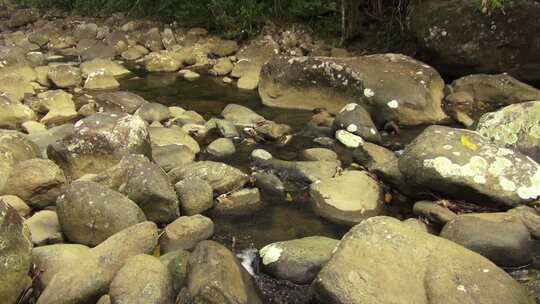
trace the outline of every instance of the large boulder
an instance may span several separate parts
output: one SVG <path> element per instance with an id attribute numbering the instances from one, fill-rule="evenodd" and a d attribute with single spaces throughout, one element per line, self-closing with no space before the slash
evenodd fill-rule
<path id="1" fill-rule="evenodd" d="M 173 182 L 177 183 L 179 181 L 184 179 L 199 178 L 207 182 L 217 194 L 221 194 L 230 192 L 236 189 L 242 188 L 248 181 L 248 176 L 240 170 L 226 164 L 212 161 L 201 161 L 185 165 L 174 169 L 169 172 L 169 175 Z"/>
<path id="2" fill-rule="evenodd" d="M 352 58 L 300 57 L 274 57 L 262 68 L 259 92 L 264 104 L 270 106 L 307 109 L 324 108 L 332 112 L 337 112 L 347 104 L 358 103 L 369 111 L 377 125 L 392 121 L 405 125 L 414 125 L 438 122 L 446 118 L 441 106 L 444 82 L 438 73 L 432 68 L 407 56 L 394 54 L 381 54 Z"/>
<path id="3" fill-rule="evenodd" d="M 0 271 L 1 275 L 0 286 L 0 295 L 3 303 L 9 304 L 13 304 L 17 303 L 18 297 L 27 287 L 30 283 L 30 279 L 28 273 L 32 264 L 32 254 L 31 256 L 32 244 L 28 228 L 23 224 L 23 218 L 19 215 L 15 209 L 0 199 L 0 238 L 1 242 L 0 249 Z"/>
<path id="4" fill-rule="evenodd" d="M 507 72 L 520 79 L 540 81 L 540 47 L 539 38 L 537 34 L 540 30 L 540 25 L 537 21 L 537 17 L 540 12 L 540 4 L 533 0 L 519 0 L 510 2 L 503 2 L 503 8 L 493 7 L 488 11 L 481 12 L 482 8 L 480 2 L 461 0 L 456 1 L 448 0 L 431 0 L 420 2 L 412 11 L 410 18 L 410 28 L 419 43 L 426 51 L 431 63 L 437 66 L 445 75 L 460 76 L 473 72 L 480 73 L 494 73 Z M 488 6 L 495 2 L 486 2 Z"/>
<path id="5" fill-rule="evenodd" d="M 476 130 L 482 135 L 487 137 L 495 143 L 502 146 L 517 150 L 524 154 L 529 156 L 537 162 L 540 162 L 540 101 L 532 101 L 508 106 L 496 112 L 488 113 L 481 117 L 477 125 Z"/>
<path id="6" fill-rule="evenodd" d="M 497 266 L 482 256 L 454 243 L 419 230 L 390 217 L 374 217 L 356 226 L 345 235 L 331 259 L 323 268 L 311 286 L 314 293 L 321 303 L 334 304 L 360 304 L 412 303 L 419 304 L 440 303 L 481 304 L 500 303 L 533 304 L 534 300 L 523 287 Z"/>
<path id="7" fill-rule="evenodd" d="M 143 212 L 135 203 L 119 193 L 94 182 L 89 182 L 75 181 L 66 190 L 64 194 L 59 197 L 56 205 L 57 207 L 58 218 L 63 231 L 66 236 L 71 242 L 92 246 L 98 245 L 106 239 L 116 233 L 126 228 L 146 220 Z"/>
<path id="8" fill-rule="evenodd" d="M 47 154 L 52 159 L 63 169 L 68 178 L 75 179 L 89 173 L 99 173 L 117 164 L 123 156 L 130 154 L 140 154 L 151 157 L 151 150 L 150 139 L 146 123 L 140 117 L 124 114 L 98 113 L 78 121 L 75 125 L 74 132 L 48 147 Z"/>
<path id="9" fill-rule="evenodd" d="M 314 204 L 315 212 L 332 221 L 348 225 L 354 225 L 370 217 L 379 215 L 383 210 L 383 194 L 380 185 L 371 177 L 366 172 L 358 171 L 348 171 L 335 177 L 325 178 L 311 185 L 310 193 Z"/>
<path id="10" fill-rule="evenodd" d="M 258 304 L 262 303 L 259 293 L 247 271 L 242 267 L 233 254 L 224 246 L 212 241 L 202 241 L 195 249 L 191 255 L 188 264 L 188 299 L 196 303 L 221 304 Z"/>
<path id="11" fill-rule="evenodd" d="M 536 200 L 540 195 L 540 165 L 528 157 L 518 152 L 493 144 L 486 138 L 477 133 L 472 131 L 440 126 L 431 126 L 416 138 L 405 150 L 399 161 L 399 169 L 408 183 L 453 198 L 484 204 L 511 207 Z"/>

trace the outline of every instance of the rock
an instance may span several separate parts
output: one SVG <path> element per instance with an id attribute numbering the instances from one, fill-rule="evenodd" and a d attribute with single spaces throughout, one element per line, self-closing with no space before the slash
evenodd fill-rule
<path id="1" fill-rule="evenodd" d="M 457 214 L 437 202 L 425 201 L 419 201 L 414 204 L 413 209 L 414 214 L 426 220 L 431 224 L 435 225 L 436 227 L 441 228 L 449 222 L 456 218 Z"/>
<path id="2" fill-rule="evenodd" d="M 124 303 L 157 304 L 170 304 L 173 300 L 173 293 L 172 278 L 167 268 L 156 258 L 149 255 L 141 254 L 128 259 L 124 265 L 115 276 L 110 286 L 109 293 L 112 304 Z"/>
<path id="3" fill-rule="evenodd" d="M 0 79 L 0 92 L 6 95 L 2 96 L 7 98 L 13 102 L 18 102 L 22 101 L 26 94 L 33 95 L 35 91 L 34 88 L 30 82 L 26 82 L 17 77 L 5 77 Z"/>
<path id="4" fill-rule="evenodd" d="M 121 57 L 124 59 L 129 61 L 133 61 L 139 59 L 143 57 L 149 53 L 149 52 L 150 51 L 143 46 L 139 45 L 135 45 L 133 46 L 129 46 L 126 50 L 122 52 Z"/>
<path id="5" fill-rule="evenodd" d="M 153 146 L 179 145 L 188 147 L 192 152 L 196 154 L 200 152 L 200 148 L 198 143 L 186 132 L 180 128 L 167 128 L 153 127 L 149 128 L 150 136 Z"/>
<path id="6" fill-rule="evenodd" d="M 530 207 L 526 206 L 519 206 L 508 211 L 508 215 L 509 214 L 517 218 L 523 222 L 523 223 L 528 229 L 532 237 L 536 239 L 540 239 L 540 215 L 536 211 L 536 210 Z"/>
<path id="7" fill-rule="evenodd" d="M 73 242 L 90 246 L 94 246 L 99 244 L 112 235 L 126 228 L 141 222 L 145 221 L 145 216 L 142 210 L 132 201 L 123 195 L 119 193 L 94 182 L 73 182 L 58 199 L 57 204 L 58 217 L 62 230 L 68 239 Z"/>
<path id="8" fill-rule="evenodd" d="M 47 129 L 45 125 L 41 123 L 34 121 L 28 121 L 21 124 L 22 129 L 23 128 L 26 133 L 31 134 L 47 132 Z"/>
<path id="9" fill-rule="evenodd" d="M 231 121 L 225 120 L 215 120 L 216 126 L 218 128 L 219 132 L 223 137 L 228 138 L 238 138 L 241 136 L 240 135 L 235 126 Z"/>
<path id="10" fill-rule="evenodd" d="M 232 253 L 222 245 L 212 241 L 204 241 L 198 244 L 190 257 L 188 265 L 188 289 L 191 300 L 196 302 L 216 304 L 258 304 L 262 303 L 259 293 L 247 271 L 243 268 Z"/>
<path id="11" fill-rule="evenodd" d="M 242 90 L 251 90 L 249 91 L 255 90 L 258 88 L 260 80 L 260 71 L 258 70 L 251 70 L 247 72 L 240 78 L 239 79 L 237 83 L 237 87 Z"/>
<path id="12" fill-rule="evenodd" d="M 313 183 L 325 178 L 333 177 L 338 171 L 340 165 L 340 161 L 285 161 L 273 158 L 268 158 L 272 155 L 265 151 L 252 153 L 252 157 L 258 167 L 275 171 L 277 175 L 290 181 L 302 183 Z M 259 155 L 253 155 L 255 154 L 261 154 Z"/>
<path id="13" fill-rule="evenodd" d="M 241 105 L 235 104 L 228 104 L 221 113 L 224 118 L 232 122 L 237 126 L 244 127 L 252 127 L 266 120 L 265 118 L 248 108 Z"/>
<path id="14" fill-rule="evenodd" d="M 38 14 L 34 11 L 31 9 L 24 9 L 20 10 L 14 10 L 10 13 L 10 17 L 8 22 L 7 23 L 8 27 L 11 28 L 15 28 L 27 25 L 27 24 L 32 23 L 38 20 Z"/>
<path id="15" fill-rule="evenodd" d="M 345 130 L 370 142 L 379 143 L 381 142 L 381 137 L 371 118 L 370 114 L 361 106 L 355 103 L 352 103 L 345 106 L 337 115 L 333 123 L 332 128 L 334 131 L 341 130 Z"/>
<path id="16" fill-rule="evenodd" d="M 56 212 L 49 210 L 44 210 L 36 213 L 31 217 L 24 221 L 30 231 L 31 235 L 32 243 L 37 246 L 41 246 L 49 244 L 59 243 L 63 242 L 63 238 L 61 229 Z"/>
<path id="17" fill-rule="evenodd" d="M 268 121 L 263 122 L 265 123 L 261 123 L 256 126 L 255 129 L 256 132 L 261 135 L 265 138 L 271 140 L 277 140 L 283 137 L 292 132 L 292 128 L 288 125 L 284 124 L 279 124 L 274 122 Z"/>
<path id="18" fill-rule="evenodd" d="M 272 154 L 267 151 L 263 149 L 254 149 L 250 155 L 251 159 L 257 162 L 263 162 L 269 160 L 273 158 Z"/>
<path id="19" fill-rule="evenodd" d="M 74 96 L 62 90 L 55 90 L 53 91 L 49 91 L 38 94 L 38 98 L 36 106 L 36 110 L 39 112 L 44 112 L 48 113 L 39 121 L 45 124 L 61 124 L 74 120 L 78 115 L 75 105 L 72 98 Z"/>
<path id="20" fill-rule="evenodd" d="M 190 252 L 183 250 L 176 250 L 178 251 L 173 251 L 160 256 L 159 258 L 161 263 L 165 265 L 169 271 L 172 277 L 172 281 L 174 293 L 176 296 L 184 286 L 185 287 L 187 283 L 187 266 L 190 256 Z"/>
<path id="21" fill-rule="evenodd" d="M 362 137 L 353 134 L 347 131 L 343 130 L 339 130 L 335 132 L 335 136 L 338 141 L 346 147 L 348 148 L 355 149 L 360 147 L 365 143 Z"/>
<path id="22" fill-rule="evenodd" d="M 229 58 L 220 58 L 214 66 L 212 70 L 218 76 L 222 76 L 227 75 L 232 71 L 234 67 L 232 63 Z"/>
<path id="23" fill-rule="evenodd" d="M 317 183 L 312 184 L 310 188 L 310 193 L 314 203 L 315 211 L 320 215 L 332 221 L 343 224 L 352 225 L 359 223 L 368 218 L 379 215 L 383 210 L 382 191 L 378 183 L 365 172 L 357 171 L 347 171 L 341 175 L 331 178 L 326 178 Z"/>
<path id="24" fill-rule="evenodd" d="M 200 242 L 209 238 L 214 234 L 214 224 L 210 219 L 201 215 L 194 215 L 192 216 L 184 216 L 179 218 L 165 227 L 164 232 L 161 236 L 159 241 L 162 252 L 166 253 L 178 250 L 192 250 Z"/>
<path id="25" fill-rule="evenodd" d="M 76 179 L 88 173 L 99 173 L 117 164 L 125 154 L 140 154 L 151 157 L 150 136 L 145 122 L 140 117 L 123 114 L 98 113 L 78 121 L 72 133 L 48 147 L 47 154 L 52 159 L 63 169 L 68 179 Z"/>
<path id="26" fill-rule="evenodd" d="M 439 126 L 430 126 L 410 144 L 399 159 L 399 169 L 408 183 L 421 187 L 452 198 L 491 205 L 501 205 L 507 207 L 512 207 L 537 199 L 540 195 L 540 166 L 531 159 L 520 153 L 493 144 L 487 139 L 476 132 Z"/>
<path id="27" fill-rule="evenodd" d="M 181 62 L 174 58 L 172 54 L 168 51 L 162 51 L 158 52 L 153 52 L 144 57 L 145 65 L 147 72 L 175 72 L 182 68 L 182 62 Z"/>
<path id="28" fill-rule="evenodd" d="M 80 69 L 72 66 L 66 65 L 58 65 L 49 69 L 48 78 L 59 88 L 67 88 L 76 87 L 80 85 L 82 78 L 82 74 Z"/>
<path id="29" fill-rule="evenodd" d="M 163 49 L 163 45 L 161 37 L 161 35 L 158 28 L 151 28 L 145 33 L 140 37 L 139 42 L 147 48 L 152 51 L 159 51 Z"/>
<path id="30" fill-rule="evenodd" d="M 183 78 L 189 81 L 193 81 L 198 79 L 200 78 L 200 74 L 197 73 L 190 70 L 182 70 L 178 72 L 183 76 Z"/>
<path id="31" fill-rule="evenodd" d="M 540 101 L 531 101 L 508 106 L 496 112 L 489 113 L 482 116 L 477 125 L 476 130 L 482 135 L 489 138 L 495 144 L 516 150 L 532 158 L 537 162 L 540 162 Z"/>
<path id="32" fill-rule="evenodd" d="M 144 222 L 123 230 L 110 237 L 98 246 L 93 249 L 88 257 L 83 256 L 79 257 L 74 265 L 70 267 L 66 265 L 60 268 L 40 296 L 37 303 L 42 304 L 46 304 L 61 303 L 65 301 L 72 303 L 93 303 L 97 302 L 99 298 L 109 290 L 109 286 L 115 275 L 122 267 L 130 257 L 145 253 L 147 254 L 152 252 L 157 244 L 158 231 L 156 225 L 150 222 Z M 72 286 L 72 288 L 63 288 L 66 286 Z M 50 246 L 40 247 L 45 248 Z"/>
<path id="33" fill-rule="evenodd" d="M 225 158 L 235 154 L 236 150 L 234 143 L 229 139 L 227 138 L 219 138 L 209 144 L 207 148 L 207 152 L 213 156 L 217 158 Z"/>
<path id="34" fill-rule="evenodd" d="M 169 108 L 163 105 L 158 103 L 149 102 L 141 105 L 135 114 L 139 116 L 146 121 L 150 123 L 155 122 L 160 122 L 169 119 L 171 115 Z"/>
<path id="35" fill-rule="evenodd" d="M 80 40 L 87 39 L 95 39 L 97 35 L 98 30 L 98 26 L 94 23 L 83 23 L 78 25 L 75 29 L 73 34 L 76 39 L 80 41 Z"/>
<path id="36" fill-rule="evenodd" d="M 12 172 L 7 181 L 1 193 L 5 195 L 13 195 L 17 196 L 23 200 L 33 208 L 44 208 L 55 202 L 57 197 L 62 193 L 62 188 L 66 182 L 66 178 L 62 170 L 51 160 L 41 159 L 34 159 L 23 161 L 15 165 Z"/>
<path id="37" fill-rule="evenodd" d="M 351 229 L 344 237 L 330 260 L 323 268 L 311 286 L 312 290 L 319 302 L 330 304 L 383 303 L 522 303 L 530 304 L 535 303 L 527 291 L 502 270 L 485 258 L 465 248 L 447 240 L 425 233 L 390 217 L 376 217 L 367 220 Z M 405 295 L 401 290 L 409 290 Z"/>
<path id="38" fill-rule="evenodd" d="M 84 89 L 89 90 L 111 90 L 120 87 L 119 82 L 115 78 L 113 74 L 107 71 L 97 71 L 88 75 L 84 83 Z"/>
<path id="39" fill-rule="evenodd" d="M 497 73 L 506 72 L 518 78 L 531 81 L 538 81 L 540 77 L 538 70 L 540 59 L 539 55 L 540 46 L 535 42 L 532 46 L 525 37 L 534 37 L 534 33 L 538 32 L 540 28 L 536 21 L 540 8 L 535 1 L 526 0 L 502 7 L 490 6 L 489 11 L 480 12 L 481 7 L 474 3 L 466 1 L 436 1 L 430 0 L 415 6 L 410 16 L 410 28 L 414 36 L 428 55 L 428 59 L 435 64 L 443 74 L 455 77 L 473 73 Z M 502 40 L 507 47 L 503 48 L 499 47 Z M 518 25 L 515 20 L 520 20 Z"/>
<path id="40" fill-rule="evenodd" d="M 314 236 L 300 239 L 274 243 L 268 245 L 264 247 L 259 251 L 265 271 L 276 278 L 293 282 L 297 284 L 310 284 L 314 279 L 322 268 L 330 259 L 334 250 L 340 241 L 325 237 Z"/>
<path id="41" fill-rule="evenodd" d="M 199 214 L 213 207 L 214 204 L 213 199 L 213 189 L 207 182 L 199 178 L 190 178 L 179 181 L 175 186 L 176 192 L 178 196 L 182 210 L 182 213 L 189 216 Z"/>
<path id="42" fill-rule="evenodd" d="M 246 188 L 233 192 L 229 194 L 223 195 L 217 198 L 217 203 L 213 209 L 213 213 L 220 216 L 244 216 L 249 215 L 253 213 L 262 209 L 264 205 L 262 203 L 259 191 L 257 188 Z"/>
<path id="43" fill-rule="evenodd" d="M 98 302 L 95 304 L 111 304 L 111 300 L 109 295 L 104 295 L 100 298 L 99 298 Z"/>
<path id="44" fill-rule="evenodd" d="M 9 205 L 15 209 L 21 217 L 25 217 L 30 214 L 31 209 L 30 208 L 23 200 L 16 196 L 10 195 L 3 195 L 1 196 L 0 197 L 0 201 L 1 201 L 6 204 Z"/>
<path id="45" fill-rule="evenodd" d="M 248 176 L 241 171 L 233 167 L 223 163 L 208 161 L 199 161 L 180 167 L 174 169 L 169 172 L 169 176 L 174 183 L 184 179 L 199 178 L 209 183 L 215 193 L 221 194 L 230 192 L 233 190 L 241 188 L 248 182 Z"/>
<path id="46" fill-rule="evenodd" d="M 39 157 L 39 150 L 35 143 L 30 140 L 28 136 L 22 133 L 14 131 L 0 129 L 0 158 L 3 153 L 4 157 L 12 158 L 14 164 L 27 160 L 33 159 Z M 1 162 L 2 163 L 7 164 L 6 160 Z"/>
<path id="47" fill-rule="evenodd" d="M 468 214 L 460 215 L 445 225 L 440 235 L 442 237 L 455 242 L 486 257 L 499 266 L 508 267 L 522 266 L 527 264 L 532 260 L 530 245 L 531 247 L 531 241 L 529 232 L 521 220 L 505 213 L 482 213 L 480 214 Z"/>
<path id="48" fill-rule="evenodd" d="M 211 48 L 210 53 L 219 57 L 224 57 L 232 55 L 238 51 L 239 47 L 236 41 L 230 40 L 217 40 Z"/>
<path id="49" fill-rule="evenodd" d="M 153 147 L 152 152 L 152 157 L 155 162 L 161 166 L 164 171 L 168 172 L 177 167 L 191 163 L 195 160 L 195 153 L 190 149 L 186 146 L 174 145 L 157 146 Z"/>
<path id="50" fill-rule="evenodd" d="M 284 201 L 286 197 L 285 194 L 285 187 L 282 181 L 275 175 L 271 173 L 261 172 L 256 172 L 251 176 L 255 178 L 255 184 L 256 188 L 260 189 L 262 195 L 265 199 L 265 201 L 272 201 L 270 200 L 279 201 Z"/>
<path id="51" fill-rule="evenodd" d="M 178 44 L 177 43 L 176 38 L 173 31 L 169 28 L 165 28 L 161 34 L 163 46 L 167 49 L 169 50 Z"/>
<path id="52" fill-rule="evenodd" d="M 116 77 L 122 77 L 130 74 L 131 72 L 127 69 L 121 65 L 111 60 L 103 59 L 97 58 L 99 59 L 94 59 L 89 61 L 83 62 L 80 66 L 83 76 L 87 77 L 92 74 L 99 72 L 105 72 Z"/>
<path id="53" fill-rule="evenodd" d="M 122 43 L 118 45 L 119 49 L 118 50 L 113 46 L 100 41 L 97 41 L 89 47 L 81 52 L 80 57 L 85 61 L 97 59 L 102 59 L 109 60 L 115 57 L 117 52 L 121 52 L 124 50 Z"/>
<path id="54" fill-rule="evenodd" d="M 119 91 L 117 92 L 108 92 L 100 93 L 95 95 L 96 101 L 104 112 L 111 112 L 115 113 L 118 112 L 123 113 L 134 114 L 139 107 L 148 102 L 138 95 L 130 92 Z"/>
<path id="55" fill-rule="evenodd" d="M 49 129 L 45 132 L 33 133 L 27 135 L 28 139 L 32 141 L 36 147 L 38 151 L 38 155 L 44 158 L 47 158 L 47 147 L 52 144 L 58 141 L 72 133 L 74 129 L 74 125 L 69 123 L 58 126 Z"/>
<path id="56" fill-rule="evenodd" d="M 32 265 L 32 254 L 31 256 L 32 244 L 28 228 L 24 225 L 22 217 L 16 212 L 18 211 L 0 199 L 0 240 L 2 240 L 2 249 L 0 252 L 0 273 L 2 273 L 2 279 L 0 282 L 0 296 L 5 304 L 13 304 L 17 303 L 19 295 L 30 285 L 31 281 L 28 274 Z"/>
<path id="57" fill-rule="evenodd" d="M 17 101 L 13 102 L 6 97 L 0 95 L 0 128 L 8 128 L 15 129 L 19 125 L 32 121 L 36 119 L 36 114 L 28 106 L 21 104 Z"/>
<path id="58" fill-rule="evenodd" d="M 309 148 L 311 149 L 306 149 L 302 151 L 300 156 L 302 160 L 307 161 L 331 161 L 336 160 L 338 159 L 338 155 L 333 151 L 329 149 L 323 148 Z"/>
<path id="59" fill-rule="evenodd" d="M 174 189 L 167 175 L 158 165 L 151 162 L 144 156 L 133 154 L 124 157 L 118 164 L 99 174 L 92 180 L 119 192 L 125 195 L 140 207 L 148 220 L 159 223 L 167 223 L 172 221 L 180 216 L 178 200 Z"/>
<path id="60" fill-rule="evenodd" d="M 509 75 L 505 74 L 488 75 L 484 74 L 477 74 L 463 77 L 453 81 L 449 87 L 449 95 L 445 97 L 444 106 L 445 110 L 461 123 L 459 115 L 471 120 L 476 121 L 484 114 L 488 112 L 496 111 L 503 107 L 518 103 L 536 100 L 540 100 L 540 90 L 521 82 Z"/>
<path id="61" fill-rule="evenodd" d="M 259 91 L 264 104 L 270 106 L 305 109 L 325 108 L 331 112 L 337 112 L 347 104 L 358 103 L 368 111 L 377 125 L 381 126 L 387 122 L 392 121 L 404 125 L 415 125 L 439 122 L 446 118 L 441 106 L 444 83 L 439 74 L 432 68 L 407 56 L 394 54 L 380 54 L 351 58 L 299 57 L 275 57 L 262 67 Z"/>
<path id="62" fill-rule="evenodd" d="M 183 113 L 178 116 L 174 117 L 175 118 L 171 121 L 173 124 L 182 126 L 186 124 L 193 124 L 204 125 L 206 122 L 204 118 L 201 115 L 194 111 L 184 111 Z"/>

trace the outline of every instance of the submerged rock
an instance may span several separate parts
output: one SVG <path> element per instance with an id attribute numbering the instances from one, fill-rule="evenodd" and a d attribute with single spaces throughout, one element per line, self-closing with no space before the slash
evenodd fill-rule
<path id="1" fill-rule="evenodd" d="M 373 217 L 356 226 L 345 235 L 331 259 L 323 268 L 311 286 L 316 297 L 320 302 L 329 304 L 384 303 L 504 303 L 531 304 L 535 302 L 527 291 L 502 270 L 485 258 L 463 247 L 442 238 L 436 237 L 388 217 Z"/>
<path id="2" fill-rule="evenodd" d="M 470 131 L 440 126 L 430 126 L 410 144 L 399 159 L 399 169 L 408 183 L 454 198 L 479 203 L 512 207 L 536 200 L 540 195 L 540 165 L 524 155 L 520 153 L 494 144 L 478 133 Z"/>

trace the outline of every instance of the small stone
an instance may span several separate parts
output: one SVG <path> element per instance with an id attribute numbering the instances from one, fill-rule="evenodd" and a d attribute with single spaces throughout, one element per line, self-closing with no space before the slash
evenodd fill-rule
<path id="1" fill-rule="evenodd" d="M 207 148 L 207 152 L 213 156 L 217 158 L 223 158 L 228 157 L 232 155 L 236 152 L 236 149 L 234 144 L 230 139 L 226 138 L 219 138 L 209 144 Z"/>

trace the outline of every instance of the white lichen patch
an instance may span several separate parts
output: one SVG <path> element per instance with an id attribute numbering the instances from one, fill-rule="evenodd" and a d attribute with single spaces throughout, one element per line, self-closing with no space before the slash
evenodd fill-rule
<path id="1" fill-rule="evenodd" d="M 369 98 L 374 96 L 375 94 L 373 90 L 369 88 L 366 88 L 363 90 L 364 96 Z"/>
<path id="2" fill-rule="evenodd" d="M 353 149 L 363 145 L 364 144 L 364 140 L 359 136 L 353 134 L 344 130 L 338 130 L 335 135 L 336 139 L 345 146 Z"/>
<path id="3" fill-rule="evenodd" d="M 271 244 L 262 248 L 259 252 L 260 256 L 262 257 L 262 261 L 264 265 L 268 265 L 275 262 L 279 260 L 283 251 L 283 249 L 276 244 Z"/>
<path id="4" fill-rule="evenodd" d="M 340 110 L 340 113 L 347 111 L 348 112 L 355 110 L 355 108 L 359 105 L 355 103 L 350 103 L 348 104 Z"/>
<path id="5" fill-rule="evenodd" d="M 396 100 L 392 100 L 388 102 L 387 105 L 389 108 L 396 109 L 399 107 L 399 102 Z"/>
<path id="6" fill-rule="evenodd" d="M 347 131 L 353 133 L 357 132 L 358 131 L 358 127 L 354 124 L 350 124 L 347 128 Z"/>

